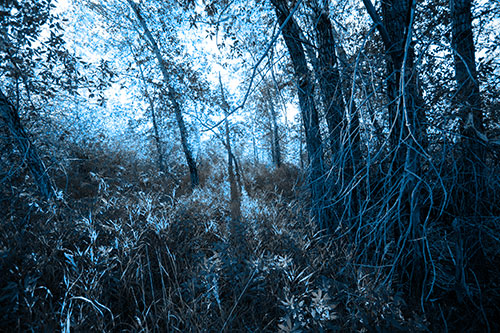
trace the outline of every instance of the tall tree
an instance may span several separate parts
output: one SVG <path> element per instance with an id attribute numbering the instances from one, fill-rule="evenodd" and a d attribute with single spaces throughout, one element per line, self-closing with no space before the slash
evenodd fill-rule
<path id="1" fill-rule="evenodd" d="M 194 159 L 193 154 L 188 142 L 188 134 L 181 108 L 175 91 L 171 86 L 171 79 L 168 71 L 166 67 L 166 62 L 163 57 L 156 41 L 150 31 L 144 18 L 141 13 L 139 5 L 131 0 L 127 0 L 141 26 L 144 31 L 146 39 L 150 46 L 157 61 L 163 77 L 168 99 L 172 106 L 175 114 L 177 124 L 181 138 L 181 143 L 188 166 L 190 175 L 191 186 L 195 187 L 199 185 L 199 178 L 196 163 Z"/>
<path id="2" fill-rule="evenodd" d="M 459 108 L 460 130 L 462 135 L 461 144 L 462 150 L 458 161 L 460 170 L 459 181 L 459 187 L 463 189 L 458 195 L 456 206 L 460 208 L 462 214 L 469 215 L 473 214 L 475 209 L 481 205 L 480 194 L 482 182 L 481 173 L 485 150 L 483 145 L 484 135 L 483 114 L 475 57 L 475 50 L 472 27 L 471 0 L 449 0 L 452 28 L 452 47 L 454 55 L 454 60 L 456 87 L 455 100 Z"/>
<path id="3" fill-rule="evenodd" d="M 139 69 L 140 78 L 143 83 L 143 93 L 146 98 L 150 108 L 152 124 L 153 126 L 153 137 L 156 145 L 158 156 L 158 167 L 161 172 L 166 172 L 165 165 L 162 140 L 161 140 L 157 118 L 157 113 L 155 109 L 155 105 L 154 100 L 148 90 L 147 84 L 147 80 L 143 71 L 142 64 L 139 60 L 131 44 L 129 44 L 130 49 L 133 56 L 136 64 Z"/>
<path id="4" fill-rule="evenodd" d="M 423 134 L 421 121 L 423 109 L 417 85 L 417 74 L 414 64 L 414 46 L 412 39 L 416 0 L 387 0 L 382 2 L 382 21 L 378 15 L 370 0 L 363 0 L 366 8 L 381 35 L 387 56 L 386 61 L 387 74 L 386 89 L 390 130 L 389 135 L 390 148 L 389 161 L 389 172 L 385 178 L 386 195 L 385 193 L 386 206 L 393 218 L 387 222 L 393 224 L 394 237 L 399 253 L 410 251 L 413 253 L 412 257 L 394 263 L 393 268 L 399 281 L 408 280 L 413 282 L 408 291 L 415 294 L 420 291 L 423 280 L 422 271 L 422 259 L 423 247 L 418 240 L 410 243 L 410 239 L 422 239 L 421 216 L 421 206 L 422 202 L 420 187 L 421 172 L 420 161 Z"/>
<path id="5" fill-rule="evenodd" d="M 336 44 L 333 32 L 333 28 L 329 16 L 329 6 L 327 1 L 322 1 L 321 5 L 316 2 L 313 6 L 315 25 L 315 33 L 317 48 L 317 65 L 315 69 L 316 75 L 318 80 L 321 97 L 325 108 L 325 112 L 332 152 L 333 157 L 340 152 L 341 146 L 341 133 L 343 125 L 345 113 L 345 107 L 342 95 L 338 65 L 336 54 Z"/>
<path id="6" fill-rule="evenodd" d="M 414 64 L 414 46 L 412 39 L 414 14 L 416 2 L 404 0 L 389 0 L 382 2 L 382 8 L 383 22 L 379 17 L 370 0 L 363 0 L 369 14 L 372 18 L 380 33 L 386 50 L 387 77 L 386 88 L 387 95 L 390 132 L 389 134 L 391 155 L 391 173 L 396 176 L 398 183 L 402 173 L 406 174 L 411 182 L 413 178 L 410 174 L 418 176 L 419 172 L 418 153 L 418 144 L 424 134 L 421 127 L 421 123 L 423 108 L 417 85 L 417 74 Z M 406 185 L 400 189 L 405 192 Z"/>
<path id="7" fill-rule="evenodd" d="M 228 177 L 230 188 L 230 238 L 230 242 L 239 248 L 245 249 L 245 247 L 241 247 L 245 242 L 245 234 L 246 232 L 244 223 L 241 220 L 241 185 L 240 172 L 237 161 L 233 152 L 231 137 L 229 117 L 231 108 L 226 98 L 224 89 L 221 77 L 219 72 L 219 82 L 221 94 L 221 105 L 224 112 L 225 140 L 221 138 L 221 140 L 227 151 L 228 165 L 227 164 Z"/>
<path id="8" fill-rule="evenodd" d="M 314 98 L 312 76 L 308 66 L 304 48 L 301 42 L 301 31 L 296 21 L 292 16 L 285 0 L 270 0 L 274 7 L 279 23 L 282 27 L 282 34 L 289 53 L 294 70 L 294 75 L 297 87 L 300 111 L 302 116 L 306 140 L 306 147 L 309 159 L 309 180 L 311 188 L 312 213 L 320 229 L 327 229 L 334 230 L 337 224 L 334 220 L 332 211 L 329 201 L 329 192 L 325 182 L 325 169 L 322 142 L 318 112 Z"/>
<path id="9" fill-rule="evenodd" d="M 270 82 L 266 81 L 265 77 L 263 75 L 263 86 L 261 90 L 262 96 L 262 108 L 266 111 L 266 115 L 269 119 L 269 123 L 265 127 L 269 129 L 269 133 L 271 152 L 271 156 L 273 165 L 278 168 L 282 165 L 281 149 L 280 138 L 278 122 L 278 116 L 274 99 L 274 94 L 275 90 L 273 86 Z"/>
<path id="10" fill-rule="evenodd" d="M 456 96 L 456 100 L 460 107 L 461 128 L 464 134 L 468 134 L 477 137 L 477 132 L 483 130 L 483 119 L 479 86 L 475 57 L 475 50 L 472 27 L 471 0 L 450 0 L 450 7 L 452 27 L 452 45 L 454 56 L 455 72 L 455 76 L 457 87 Z"/>
<path id="11" fill-rule="evenodd" d="M 274 102 L 271 96 L 269 90 L 268 93 L 267 99 L 269 111 L 271 119 L 272 141 L 272 157 L 274 165 L 279 168 L 282 164 L 280 142 L 279 132 L 277 120 L 277 114 Z"/>
<path id="12" fill-rule="evenodd" d="M 335 31 L 329 16 L 330 12 L 328 0 L 319 0 L 312 3 L 315 36 L 317 49 L 317 57 L 314 68 L 319 87 L 321 98 L 323 102 L 328 129 L 333 161 L 344 172 L 341 172 L 342 178 L 340 184 L 345 185 L 352 182 L 361 157 L 359 131 L 359 120 L 355 105 L 351 98 L 350 92 L 344 95 L 340 70 L 340 63 L 337 57 L 339 47 L 336 40 Z M 349 214 L 353 214 L 357 201 L 355 186 L 350 186 L 349 192 L 355 200 L 349 199 Z M 338 188 L 330 191 L 340 192 Z M 344 100 L 349 104 L 347 109 Z"/>

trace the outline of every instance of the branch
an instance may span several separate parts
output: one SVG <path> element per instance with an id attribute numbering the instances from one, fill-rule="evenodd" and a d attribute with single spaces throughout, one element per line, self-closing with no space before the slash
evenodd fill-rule
<path id="1" fill-rule="evenodd" d="M 282 31 L 299 7 L 303 0 L 299 0 L 284 22 L 274 36 L 257 62 L 253 68 L 252 74 L 250 78 L 250 82 L 244 97 L 242 103 L 231 111 L 221 120 L 210 128 L 204 131 L 210 131 L 220 125 L 224 122 L 226 118 L 234 113 L 238 110 L 243 108 L 249 96 L 254 79 L 257 73 L 257 70 L 262 61 L 263 61 L 272 47 L 279 37 Z"/>
<path id="2" fill-rule="evenodd" d="M 391 50 L 392 42 L 387 30 L 383 24 L 374 7 L 371 1 L 372 0 L 363 0 L 363 2 L 367 11 L 369 15 L 372 19 L 377 28 L 377 29 L 381 35 L 383 42 L 386 47 L 387 50 Z"/>

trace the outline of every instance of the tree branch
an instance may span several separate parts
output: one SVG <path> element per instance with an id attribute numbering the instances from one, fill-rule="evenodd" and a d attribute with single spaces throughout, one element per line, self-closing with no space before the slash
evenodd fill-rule
<path id="1" fill-rule="evenodd" d="M 383 42 L 386 47 L 387 50 L 390 50 L 393 43 L 389 35 L 387 30 L 383 24 L 380 18 L 376 12 L 376 10 L 371 1 L 372 0 L 363 0 L 363 2 L 368 13 L 372 19 L 377 28 L 377 29 L 381 35 Z"/>

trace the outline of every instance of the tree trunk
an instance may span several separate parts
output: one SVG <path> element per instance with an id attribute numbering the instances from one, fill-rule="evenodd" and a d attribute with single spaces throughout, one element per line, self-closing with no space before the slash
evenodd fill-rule
<path id="1" fill-rule="evenodd" d="M 147 82 L 143 72 L 142 67 L 134 52 L 132 45 L 129 42 L 129 46 L 134 57 L 135 62 L 139 68 L 140 75 L 144 85 L 144 94 L 149 103 L 150 107 L 153 127 L 155 143 L 157 147 L 158 157 L 158 167 L 160 171 L 165 172 L 164 158 L 162 145 L 159 133 L 159 130 L 156 118 L 156 114 L 154 105 L 154 101 L 148 91 L 147 86 Z"/>
<path id="2" fill-rule="evenodd" d="M 270 0 L 274 6 L 279 24 L 283 26 L 282 34 L 290 56 L 294 70 L 294 74 L 297 85 L 298 93 L 299 105 L 303 121 L 306 138 L 306 147 L 308 154 L 310 163 L 309 170 L 309 179 L 311 187 L 311 198 L 312 204 L 311 211 L 314 218 L 320 229 L 328 229 L 331 231 L 335 230 L 337 224 L 333 219 L 333 215 L 329 203 L 329 196 L 328 191 L 325 185 L 325 175 L 319 119 L 314 100 L 313 91 L 313 85 L 311 75 L 307 65 L 304 49 L 300 40 L 301 31 L 293 17 L 289 19 L 288 23 L 284 25 L 290 13 L 285 1 L 279 0 Z"/>
<path id="3" fill-rule="evenodd" d="M 180 105 L 178 104 L 176 93 L 170 85 L 171 80 L 166 67 L 165 68 L 165 63 L 157 44 L 140 12 L 138 5 L 131 0 L 127 0 L 130 6 L 135 14 L 145 33 L 146 38 L 150 45 L 157 60 L 162 73 L 167 92 L 167 96 L 173 108 L 181 138 L 181 143 L 189 169 L 191 182 L 191 186 L 195 187 L 199 185 L 199 178 L 195 160 L 194 160 L 193 155 L 188 143 L 188 136 Z"/>
<path id="4" fill-rule="evenodd" d="M 35 147 L 29 138 L 20 120 L 18 112 L 12 104 L 8 100 L 0 89 L 0 116 L 6 124 L 12 138 L 20 152 L 23 156 L 30 171 L 39 189 L 42 196 L 47 199 L 51 198 L 54 194 L 52 183 L 43 162 L 39 156 Z"/>
<path id="5" fill-rule="evenodd" d="M 401 141 L 405 139 L 409 133 L 407 124 L 413 123 L 410 118 L 417 119 L 415 110 L 419 100 L 415 85 L 411 81 L 416 81 L 416 76 L 413 72 L 414 49 L 411 42 L 412 22 L 412 15 L 416 0 L 411 1 L 403 0 L 387 0 L 382 2 L 383 23 L 379 17 L 370 0 L 363 0 L 365 6 L 381 35 L 386 51 L 386 60 L 387 76 L 386 91 L 388 99 L 388 112 L 390 124 L 389 142 L 391 151 L 396 152 L 394 162 L 393 171 L 397 170 L 405 160 L 404 150 L 401 146 Z M 400 75 L 404 69 L 404 76 Z"/>
<path id="6" fill-rule="evenodd" d="M 421 134 L 419 127 L 417 112 L 421 111 L 414 69 L 414 49 L 411 38 L 415 1 L 401 0 L 387 0 L 382 3 L 383 20 L 390 39 L 390 44 L 385 45 L 388 56 L 387 61 L 387 68 L 388 76 L 387 83 L 388 107 L 391 130 L 390 135 L 391 150 L 394 151 L 391 174 L 395 178 L 390 182 L 393 188 L 399 188 L 395 195 L 400 201 L 402 212 L 398 212 L 398 222 L 394 228 L 396 240 L 403 248 L 408 241 L 408 237 L 419 240 L 420 210 L 420 202 L 418 186 L 418 180 L 420 173 L 420 165 L 416 140 L 420 140 Z M 421 253 L 418 242 L 413 242 L 414 254 L 411 265 L 418 264 Z M 400 274 L 411 274 L 407 269 Z M 400 215 L 405 216 L 402 221 Z M 401 263 L 403 267 L 407 263 Z"/>
<path id="7" fill-rule="evenodd" d="M 387 182 L 387 197 L 386 206 L 391 210 L 394 236 L 398 251 L 413 252 L 411 259 L 399 259 L 394 265 L 397 281 L 411 281 L 408 292 L 414 296 L 420 291 L 424 279 L 422 265 L 422 246 L 419 241 L 409 241 L 423 239 L 421 232 L 421 209 L 420 184 L 419 180 L 421 174 L 419 157 L 420 143 L 424 134 L 421 128 L 421 122 L 422 116 L 418 114 L 423 112 L 422 104 L 417 85 L 417 74 L 414 67 L 414 48 L 412 42 L 412 30 L 416 1 L 402 0 L 387 0 L 382 2 L 383 24 L 379 18 L 370 0 L 362 0 L 382 36 L 387 56 L 387 84 L 388 110 L 390 125 L 389 141 L 390 145 L 390 164 Z"/>
<path id="8" fill-rule="evenodd" d="M 475 48 L 473 39 L 471 5 L 471 0 L 450 0 L 450 7 L 452 23 L 452 47 L 454 52 L 455 74 L 455 78 L 457 85 L 456 100 L 460 107 L 460 112 L 462 131 L 475 133 L 477 131 L 483 131 L 483 121 L 481 101 L 475 59 Z"/>
<path id="9" fill-rule="evenodd" d="M 360 158 L 359 120 L 355 105 L 351 98 L 350 89 L 343 97 L 342 80 L 339 70 L 339 63 L 337 57 L 337 43 L 334 29 L 330 21 L 328 1 L 322 0 L 322 5 L 316 5 L 314 9 L 316 24 L 315 28 L 318 51 L 318 58 L 316 72 L 320 87 L 320 91 L 325 109 L 325 113 L 329 132 L 333 163 L 342 169 L 342 179 L 340 183 L 343 187 L 352 184 Z M 353 198 L 347 198 L 349 215 L 353 216 L 356 212 L 358 200 L 355 187 L 350 187 L 349 192 Z M 347 110 L 343 98 L 350 104 Z"/>
<path id="10" fill-rule="evenodd" d="M 257 149 L 256 136 L 254 126 L 254 121 L 252 121 L 252 140 L 253 156 L 254 164 L 257 165 L 259 164 L 259 159 Z"/>
<path id="11" fill-rule="evenodd" d="M 404 104 L 404 98 L 406 98 L 406 91 L 399 89 L 404 87 L 400 86 L 403 61 L 405 54 L 405 44 L 406 18 L 407 9 L 408 5 L 406 0 L 390 0 L 382 2 L 383 21 L 389 35 L 390 40 L 390 44 L 385 45 L 387 55 L 386 68 L 388 77 L 386 88 L 388 100 L 388 111 L 391 129 L 390 136 L 391 149 L 398 150 L 399 154 L 397 156 L 396 163 L 397 169 L 404 161 L 404 152 L 399 146 L 404 136 L 402 132 L 403 128 Z"/>
<path id="12" fill-rule="evenodd" d="M 233 155 L 230 136 L 229 115 L 230 107 L 226 100 L 221 78 L 219 73 L 219 81 L 220 85 L 222 102 L 225 116 L 225 144 L 228 154 L 228 178 L 230 186 L 230 213 L 231 217 L 230 226 L 230 240 L 236 248 L 241 248 L 241 245 L 244 244 L 245 236 L 245 231 L 244 226 L 241 222 L 241 187 L 240 173 L 238 169 L 237 162 Z"/>
<path id="13" fill-rule="evenodd" d="M 399 0 L 387 0 L 382 3 L 383 24 L 379 18 L 370 0 L 363 0 L 368 12 L 380 31 L 387 55 L 387 83 L 388 111 L 390 122 L 390 132 L 389 136 L 391 156 L 390 176 L 392 176 L 392 185 L 400 184 L 401 177 L 404 177 L 403 187 L 399 189 L 400 193 L 406 192 L 402 200 L 410 200 L 408 191 L 414 190 L 412 185 L 420 173 L 420 167 L 418 159 L 418 142 L 424 135 L 421 122 L 423 109 L 422 102 L 417 85 L 417 74 L 414 67 L 414 49 L 411 40 L 415 6 L 415 1 Z"/>
<path id="14" fill-rule="evenodd" d="M 157 145 L 158 157 L 159 170 L 161 171 L 165 171 L 164 159 L 163 155 L 163 151 L 159 133 L 158 125 L 157 124 L 155 111 L 154 106 L 152 99 L 150 99 L 151 112 L 155 139 L 156 145 Z"/>
<path id="15" fill-rule="evenodd" d="M 328 16 L 329 10 L 327 3 L 321 7 L 317 6 L 315 9 L 316 35 L 318 60 L 317 61 L 318 65 L 315 73 L 319 83 L 320 92 L 325 108 L 325 112 L 329 135 L 333 159 L 341 152 L 341 140 L 342 130 L 345 113 L 345 106 L 342 97 L 339 72 L 337 67 L 336 48 L 332 25 Z"/>
<path id="16" fill-rule="evenodd" d="M 144 91 L 147 98 L 149 102 L 151 111 L 152 121 L 154 133 L 154 137 L 157 148 L 158 156 L 158 162 L 159 170 L 163 172 L 165 172 L 165 166 L 163 153 L 163 149 L 160 137 L 159 132 L 158 126 L 156 118 L 156 114 L 154 106 L 154 102 L 153 100 L 147 91 L 145 87 Z"/>
<path id="17" fill-rule="evenodd" d="M 229 122 L 227 117 L 229 113 L 226 111 L 225 127 L 226 133 L 226 145 L 228 153 L 228 178 L 230 185 L 230 207 L 231 219 L 233 220 L 233 224 L 239 224 L 241 215 L 241 208 L 239 188 L 236 177 L 235 172 L 235 167 L 236 167 L 232 150 L 230 137 Z"/>
<path id="18" fill-rule="evenodd" d="M 277 116 L 273 100 L 270 91 L 266 87 L 265 93 L 271 119 L 271 150 L 273 163 L 278 169 L 281 165 L 281 152 L 279 136 L 279 130 L 277 120 Z"/>
<path id="19" fill-rule="evenodd" d="M 457 162 L 459 168 L 458 187 L 462 189 L 460 193 L 456 193 L 455 206 L 459 208 L 457 213 L 468 216 L 477 213 L 476 209 L 481 206 L 480 193 L 483 187 L 481 173 L 485 151 L 481 141 L 484 131 L 481 100 L 475 60 L 475 51 L 472 28 L 471 0 L 450 0 L 450 7 L 452 23 L 452 46 L 454 53 L 455 77 L 457 88 L 454 100 L 459 108 L 460 122 L 460 130 L 462 135 L 460 156 Z"/>

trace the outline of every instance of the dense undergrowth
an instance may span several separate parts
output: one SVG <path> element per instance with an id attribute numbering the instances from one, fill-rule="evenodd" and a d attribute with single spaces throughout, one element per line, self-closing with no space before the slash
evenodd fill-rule
<path id="1" fill-rule="evenodd" d="M 262 166 L 244 166 L 241 225 L 244 235 L 243 242 L 232 242 L 229 225 L 229 187 L 216 160 L 201 162 L 201 186 L 191 191 L 186 179 L 158 173 L 154 167 L 124 154 L 107 154 L 77 150 L 67 161 L 64 176 L 54 177 L 59 192 L 57 198 L 47 202 L 38 196 L 26 170 L 20 170 L 4 184 L 2 192 L 0 234 L 0 326 L 3 331 L 62 331 L 66 332 L 111 331 L 233 332 L 370 331 L 430 331 L 493 329 L 498 328 L 491 315 L 498 312 L 498 281 L 497 268 L 489 267 L 489 282 L 480 286 L 481 299 L 466 296 L 478 293 L 478 286 L 462 284 L 464 300 L 457 300 L 452 286 L 439 284 L 455 283 L 457 261 L 471 257 L 464 253 L 460 259 L 455 255 L 459 249 L 480 250 L 489 248 L 488 258 L 498 258 L 498 244 L 491 224 L 483 224 L 484 232 L 477 230 L 484 244 L 463 245 L 471 230 L 463 230 L 463 237 L 443 229 L 430 230 L 436 260 L 433 264 L 439 281 L 431 281 L 435 289 L 431 294 L 436 299 L 410 299 L 385 279 L 386 268 L 358 264 L 356 253 L 360 248 L 346 237 L 333 238 L 322 235 L 308 217 L 299 170 L 286 165 L 275 171 Z"/>

